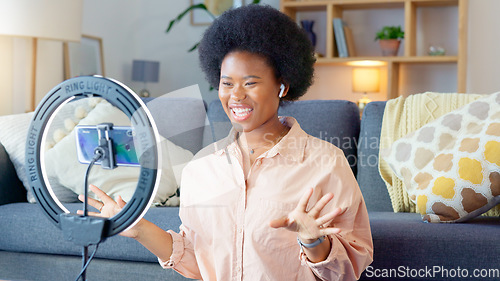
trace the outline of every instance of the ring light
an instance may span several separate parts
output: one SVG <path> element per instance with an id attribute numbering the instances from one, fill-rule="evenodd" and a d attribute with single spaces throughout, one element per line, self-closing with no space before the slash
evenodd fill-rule
<path id="1" fill-rule="evenodd" d="M 26 147 L 26 168 L 31 189 L 38 203 L 48 217 L 58 228 L 63 230 L 68 211 L 61 205 L 58 199 L 54 199 L 52 190 L 47 186 L 47 182 L 43 167 L 44 161 L 44 138 L 46 129 L 54 115 L 60 107 L 72 100 L 90 97 L 101 97 L 125 113 L 131 121 L 138 139 L 136 145 L 139 152 L 139 160 L 141 167 L 137 186 L 132 198 L 118 214 L 110 218 L 103 218 L 72 216 L 71 220 L 77 225 L 84 228 L 83 235 L 90 235 L 96 229 L 94 222 L 98 220 L 102 221 L 99 227 L 99 241 L 83 242 L 93 244 L 100 242 L 106 238 L 117 234 L 136 223 L 146 212 L 153 200 L 159 181 L 160 158 L 158 156 L 161 152 L 159 146 L 159 134 L 151 114 L 142 101 L 134 92 L 124 85 L 117 81 L 99 76 L 83 76 L 66 80 L 52 89 L 40 103 L 35 112 L 28 131 Z M 83 218 L 93 218 L 90 222 Z M 77 236 L 74 242 L 79 243 Z"/>

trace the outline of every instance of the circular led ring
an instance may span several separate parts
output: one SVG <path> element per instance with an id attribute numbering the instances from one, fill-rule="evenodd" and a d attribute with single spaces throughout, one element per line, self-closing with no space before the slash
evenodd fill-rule
<path id="1" fill-rule="evenodd" d="M 121 232 L 141 218 L 147 210 L 157 189 L 159 178 L 157 171 L 159 167 L 159 146 L 159 135 L 150 113 L 140 98 L 124 85 L 117 81 L 99 76 L 82 76 L 66 80 L 52 89 L 39 104 L 35 112 L 28 131 L 26 146 L 26 173 L 34 196 L 44 212 L 55 225 L 60 228 L 60 215 L 66 213 L 51 195 L 43 176 L 42 170 L 43 160 L 41 156 L 44 132 L 51 117 L 59 107 L 74 99 L 93 97 L 102 97 L 126 114 L 130 119 L 139 139 L 138 143 L 143 154 L 139 156 L 141 168 L 137 186 L 132 198 L 118 214 L 108 219 L 102 237 L 109 237 Z"/>

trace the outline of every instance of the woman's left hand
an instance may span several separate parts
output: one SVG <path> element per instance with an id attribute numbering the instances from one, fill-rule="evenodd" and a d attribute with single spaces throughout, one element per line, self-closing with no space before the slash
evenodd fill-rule
<path id="1" fill-rule="evenodd" d="M 342 212 L 341 208 L 336 208 L 332 211 L 321 216 L 319 215 L 324 208 L 332 199 L 334 195 L 331 192 L 325 195 L 307 212 L 307 206 L 314 190 L 311 188 L 302 196 L 296 208 L 285 217 L 271 221 L 270 226 L 274 228 L 280 228 L 282 227 L 290 231 L 296 232 L 300 240 L 304 243 L 311 243 L 324 236 L 339 233 L 341 229 L 330 226 L 330 222 Z"/>

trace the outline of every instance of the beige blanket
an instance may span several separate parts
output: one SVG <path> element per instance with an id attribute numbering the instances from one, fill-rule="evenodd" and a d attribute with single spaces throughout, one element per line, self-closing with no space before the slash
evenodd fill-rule
<path id="1" fill-rule="evenodd" d="M 400 97 L 388 101 L 386 105 L 382 124 L 380 144 L 380 151 L 389 148 L 393 142 L 447 113 L 463 106 L 483 96 L 475 94 L 439 93 L 429 93 L 410 95 L 408 98 Z M 379 170 L 381 175 L 387 186 L 394 212 L 416 212 L 415 204 L 410 200 L 408 195 L 404 188 L 403 182 L 394 174 L 386 162 L 379 156 Z"/>

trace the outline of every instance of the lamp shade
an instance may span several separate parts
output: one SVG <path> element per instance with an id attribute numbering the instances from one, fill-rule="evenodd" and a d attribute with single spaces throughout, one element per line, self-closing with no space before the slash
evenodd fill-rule
<path id="1" fill-rule="evenodd" d="M 42 39 L 46 39 L 66 41 L 80 41 L 81 36 L 82 16 L 82 10 L 83 0 L 77 0 L 2 0 L 0 3 L 0 35 L 27 37 L 33 37 Z"/>
<path id="2" fill-rule="evenodd" d="M 379 92 L 380 84 L 380 70 L 377 68 L 354 68 L 352 74 L 352 88 L 354 92 Z"/>
<path id="3" fill-rule="evenodd" d="M 159 62 L 155 61 L 135 60 L 133 61 L 132 72 L 132 81 L 149 82 L 158 82 L 159 76 Z"/>

